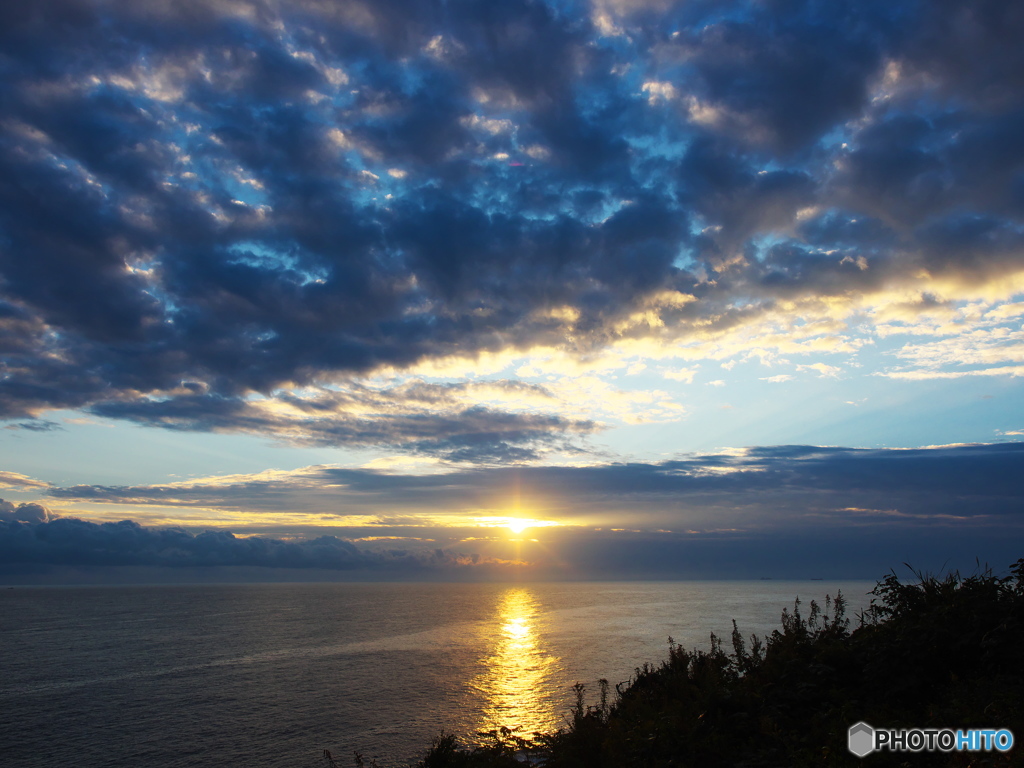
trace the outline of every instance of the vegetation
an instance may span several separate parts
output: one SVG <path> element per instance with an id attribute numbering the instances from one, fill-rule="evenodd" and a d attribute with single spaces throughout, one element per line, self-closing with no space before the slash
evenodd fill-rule
<path id="1" fill-rule="evenodd" d="M 1022 558 L 1011 569 L 1011 577 L 995 577 L 988 568 L 966 577 L 954 572 L 942 578 L 914 572 L 915 580 L 904 584 L 893 572 L 875 586 L 871 607 L 858 617 L 852 633 L 841 593 L 821 606 L 812 601 L 805 617 L 799 602 L 782 614 L 781 628 L 768 637 L 745 640 L 734 623 L 729 652 L 713 634 L 710 651 L 690 651 L 670 641 L 669 658 L 658 667 L 645 665 L 609 704 L 607 681 L 601 681 L 599 703 L 587 706 L 583 685 L 576 684 L 577 700 L 565 729 L 527 739 L 506 728 L 492 733 L 493 744 L 469 749 L 450 734 L 441 734 L 416 768 L 507 768 L 528 763 L 549 768 L 699 767 L 840 766 L 860 764 L 847 750 L 847 729 L 858 720 L 886 728 L 1009 728 L 1019 740 L 1024 736 L 1024 563 Z M 1018 743 L 1010 752 L 874 753 L 867 758 L 871 766 L 1024 766 L 1023 747 Z"/>

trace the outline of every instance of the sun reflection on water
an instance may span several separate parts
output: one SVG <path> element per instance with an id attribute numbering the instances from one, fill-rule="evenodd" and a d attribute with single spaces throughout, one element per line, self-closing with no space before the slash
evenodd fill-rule
<path id="1" fill-rule="evenodd" d="M 495 622 L 489 625 L 487 631 L 495 633 L 489 653 L 482 660 L 483 670 L 474 681 L 474 687 L 482 693 L 485 699 L 477 731 L 488 731 L 500 727 L 517 728 L 520 735 L 528 737 L 534 732 L 550 730 L 559 723 L 550 698 L 551 678 L 558 660 L 543 650 L 538 633 L 538 604 L 529 589 L 516 587 L 503 592 L 498 601 Z"/>

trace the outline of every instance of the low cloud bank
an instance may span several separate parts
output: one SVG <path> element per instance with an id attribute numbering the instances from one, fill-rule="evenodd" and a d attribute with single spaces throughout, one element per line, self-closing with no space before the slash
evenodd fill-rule
<path id="1" fill-rule="evenodd" d="M 903 563 L 928 572 L 959 570 L 967 573 L 987 563 L 1009 563 L 1022 555 L 1019 538 L 993 528 L 891 527 L 808 526 L 798 531 L 734 531 L 677 533 L 651 530 L 551 529 L 540 542 L 499 540 L 477 541 L 480 553 L 468 554 L 452 548 L 362 549 L 346 539 L 328 535 L 304 540 L 288 540 L 258 536 L 240 537 L 228 531 L 207 531 L 196 534 L 177 528 L 146 527 L 134 521 L 98 523 L 68 517 L 42 522 L 0 521 L 0 583 L 175 582 L 405 580 L 484 581 L 498 580 L 681 579 L 878 579 L 892 569 L 903 570 Z"/>
<path id="2" fill-rule="evenodd" d="M 228 531 L 210 531 L 194 534 L 179 528 L 150 528 L 130 520 L 102 523 L 95 523 L 71 517 L 27 521 L 12 519 L 0 521 L 0 561 L 8 566 L 8 571 L 17 571 L 19 566 L 130 566 L 209 567 L 236 566 L 275 568 L 344 570 L 362 569 L 409 573 L 479 567 L 490 568 L 511 563 L 438 549 L 418 551 L 396 549 L 374 552 L 359 549 L 349 541 L 333 536 L 322 536 L 309 540 L 287 540 L 259 537 L 239 537 Z M 41 507 L 36 504 L 25 504 L 20 507 Z"/>

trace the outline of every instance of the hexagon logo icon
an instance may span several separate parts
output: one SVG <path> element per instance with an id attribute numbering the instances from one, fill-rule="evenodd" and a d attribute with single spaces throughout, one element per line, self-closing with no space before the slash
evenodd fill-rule
<path id="1" fill-rule="evenodd" d="M 861 758 L 871 753 L 874 749 L 874 729 L 869 725 L 863 722 L 859 722 L 849 728 L 848 735 L 848 748 L 851 753 Z"/>

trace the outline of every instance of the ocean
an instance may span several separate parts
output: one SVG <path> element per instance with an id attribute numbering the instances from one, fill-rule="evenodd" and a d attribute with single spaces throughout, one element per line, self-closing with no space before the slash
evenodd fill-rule
<path id="1" fill-rule="evenodd" d="M 438 584 L 382 583 L 0 588 L 0 754 L 5 765 L 21 768 L 68 766 L 79 768 L 311 768 L 324 765 L 323 750 L 329 749 L 341 765 L 353 765 L 353 751 L 390 766 L 416 759 L 442 729 L 471 739 L 498 726 L 519 727 L 522 733 L 558 728 L 573 702 L 572 684 L 585 683 L 589 703 L 597 703 L 598 679 L 626 683 L 637 666 L 666 659 L 669 639 L 688 647 L 708 648 L 711 631 L 728 643 L 734 618 L 745 637 L 778 629 L 780 612 L 799 595 L 806 615 L 810 603 L 842 589 L 851 618 L 868 603 L 873 582 L 722 581 L 692 582 L 504 584 Z"/>

